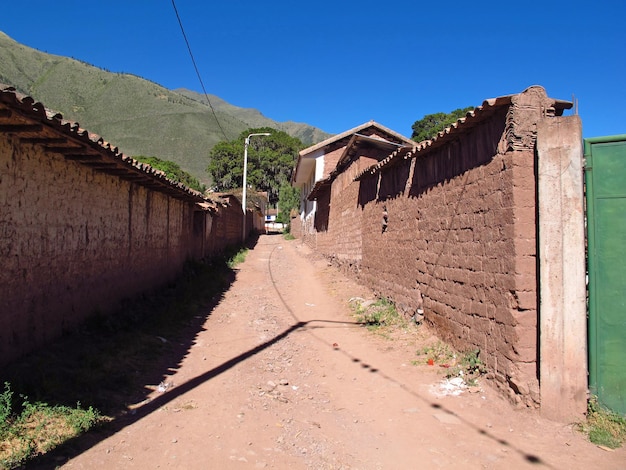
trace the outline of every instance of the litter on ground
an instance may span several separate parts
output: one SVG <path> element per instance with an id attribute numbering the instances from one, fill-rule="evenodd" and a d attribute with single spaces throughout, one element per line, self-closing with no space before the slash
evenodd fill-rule
<path id="1" fill-rule="evenodd" d="M 469 388 L 461 377 L 455 377 L 449 379 L 447 378 L 441 381 L 440 383 L 432 385 L 430 390 L 433 395 L 441 397 L 444 396 L 458 396 Z"/>

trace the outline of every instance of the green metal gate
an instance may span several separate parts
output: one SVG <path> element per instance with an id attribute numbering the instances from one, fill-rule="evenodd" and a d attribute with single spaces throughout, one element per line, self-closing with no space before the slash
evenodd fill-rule
<path id="1" fill-rule="evenodd" d="M 587 224 L 588 248 L 589 300 L 589 382 L 591 393 L 598 396 L 599 402 L 615 412 L 626 414 L 626 135 L 585 139 Z"/>

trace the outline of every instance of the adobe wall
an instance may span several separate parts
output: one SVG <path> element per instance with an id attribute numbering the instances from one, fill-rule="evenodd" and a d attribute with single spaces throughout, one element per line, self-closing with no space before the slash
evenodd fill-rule
<path id="1" fill-rule="evenodd" d="M 216 254 L 222 252 L 228 247 L 241 243 L 243 231 L 242 222 L 243 224 L 243 215 L 241 206 L 237 205 L 227 205 L 218 207 L 217 212 L 213 218 L 211 236 L 212 250 L 211 254 Z"/>
<path id="2" fill-rule="evenodd" d="M 531 89 L 513 97 L 511 105 L 494 108 L 492 114 L 454 140 L 383 168 L 382 172 L 348 184 L 338 176 L 332 183 L 328 231 L 311 235 L 306 242 L 341 265 L 356 266 L 359 280 L 392 301 L 409 317 L 423 308 L 426 321 L 434 325 L 439 335 L 462 351 L 477 349 L 499 384 L 510 393 L 512 399 L 530 404 L 539 403 L 538 360 L 538 330 L 535 150 L 536 126 L 552 103 L 542 90 Z M 386 208 L 388 224 L 383 231 L 383 212 Z M 316 236 L 316 245 L 309 242 Z"/>
<path id="3" fill-rule="evenodd" d="M 290 223 L 290 232 L 294 237 L 298 239 L 302 239 L 304 234 L 303 233 L 303 224 L 301 218 L 298 216 L 294 217 L 292 217 Z"/>
<path id="4" fill-rule="evenodd" d="M 179 275 L 186 260 L 205 257 L 241 240 L 241 210 L 237 210 L 237 218 L 230 214 L 235 209 L 227 208 L 212 217 L 208 211 L 199 211 L 195 205 L 116 177 L 102 173 L 53 153 L 45 153 L 37 146 L 23 143 L 8 134 L 0 134 L 0 255 L 2 259 L 0 274 L 0 365 L 36 348 L 97 312 L 105 314 L 118 307 L 120 301 L 163 285 Z"/>
<path id="5" fill-rule="evenodd" d="M 316 250 L 333 260 L 339 266 L 347 271 L 358 272 L 361 266 L 362 250 L 362 228 L 361 211 L 356 209 L 354 202 L 358 195 L 358 187 L 352 184 L 346 188 L 331 194 L 332 203 L 329 208 L 328 215 L 328 230 L 324 232 L 317 232 Z M 322 206 L 328 209 L 328 202 Z"/>
<path id="6" fill-rule="evenodd" d="M 423 157 L 405 161 L 379 175 L 379 197 L 366 205 L 364 213 L 363 252 L 361 279 L 380 293 L 391 298 L 408 317 L 423 309 L 426 321 L 434 325 L 439 335 L 461 351 L 479 349 L 483 360 L 502 383 L 530 401 L 538 401 L 537 358 L 536 242 L 535 233 L 533 151 L 507 151 L 503 136 L 505 116 L 499 115 L 453 145 L 441 148 Z M 381 226 L 383 204 L 388 212 L 388 226 L 383 234 Z M 441 162 L 454 162 L 454 165 L 441 165 Z"/>
<path id="7" fill-rule="evenodd" d="M 362 207 L 357 205 L 360 195 L 360 187 L 352 182 L 358 173 L 383 158 L 387 155 L 379 150 L 368 149 L 367 154 L 359 154 L 358 158 L 348 164 L 344 171 L 337 175 L 330 189 L 320 193 L 317 202 L 314 224 L 315 229 L 312 234 L 303 229 L 300 223 L 296 231 L 304 241 L 344 270 L 356 273 L 360 272 L 363 253 L 362 238 L 363 228 Z"/>
<path id="8" fill-rule="evenodd" d="M 337 165 L 344 151 L 345 147 L 344 146 L 327 153 L 324 156 L 324 169 L 322 178 L 324 179 L 328 177 L 330 173 Z"/>

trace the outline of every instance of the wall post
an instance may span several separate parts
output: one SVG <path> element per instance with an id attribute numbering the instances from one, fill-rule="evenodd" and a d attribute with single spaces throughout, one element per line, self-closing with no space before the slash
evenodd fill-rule
<path id="1" fill-rule="evenodd" d="M 564 422 L 578 421 L 584 417 L 587 404 L 587 346 L 584 216 L 582 127 L 579 116 L 543 118 L 537 124 L 538 182 L 538 247 L 540 276 L 539 297 L 540 394 L 542 414 L 551 419 Z"/>

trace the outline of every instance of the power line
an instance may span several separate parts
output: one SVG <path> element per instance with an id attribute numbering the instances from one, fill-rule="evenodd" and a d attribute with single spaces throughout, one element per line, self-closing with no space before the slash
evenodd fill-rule
<path id="1" fill-rule="evenodd" d="M 229 140 L 218 118 L 209 98 L 205 88 L 195 60 L 188 40 L 180 17 L 174 0 L 172 0 L 172 4 L 184 39 L 189 53 L 195 70 L 204 94 L 207 101 L 218 125 L 221 131 L 224 136 L 225 140 Z"/>

